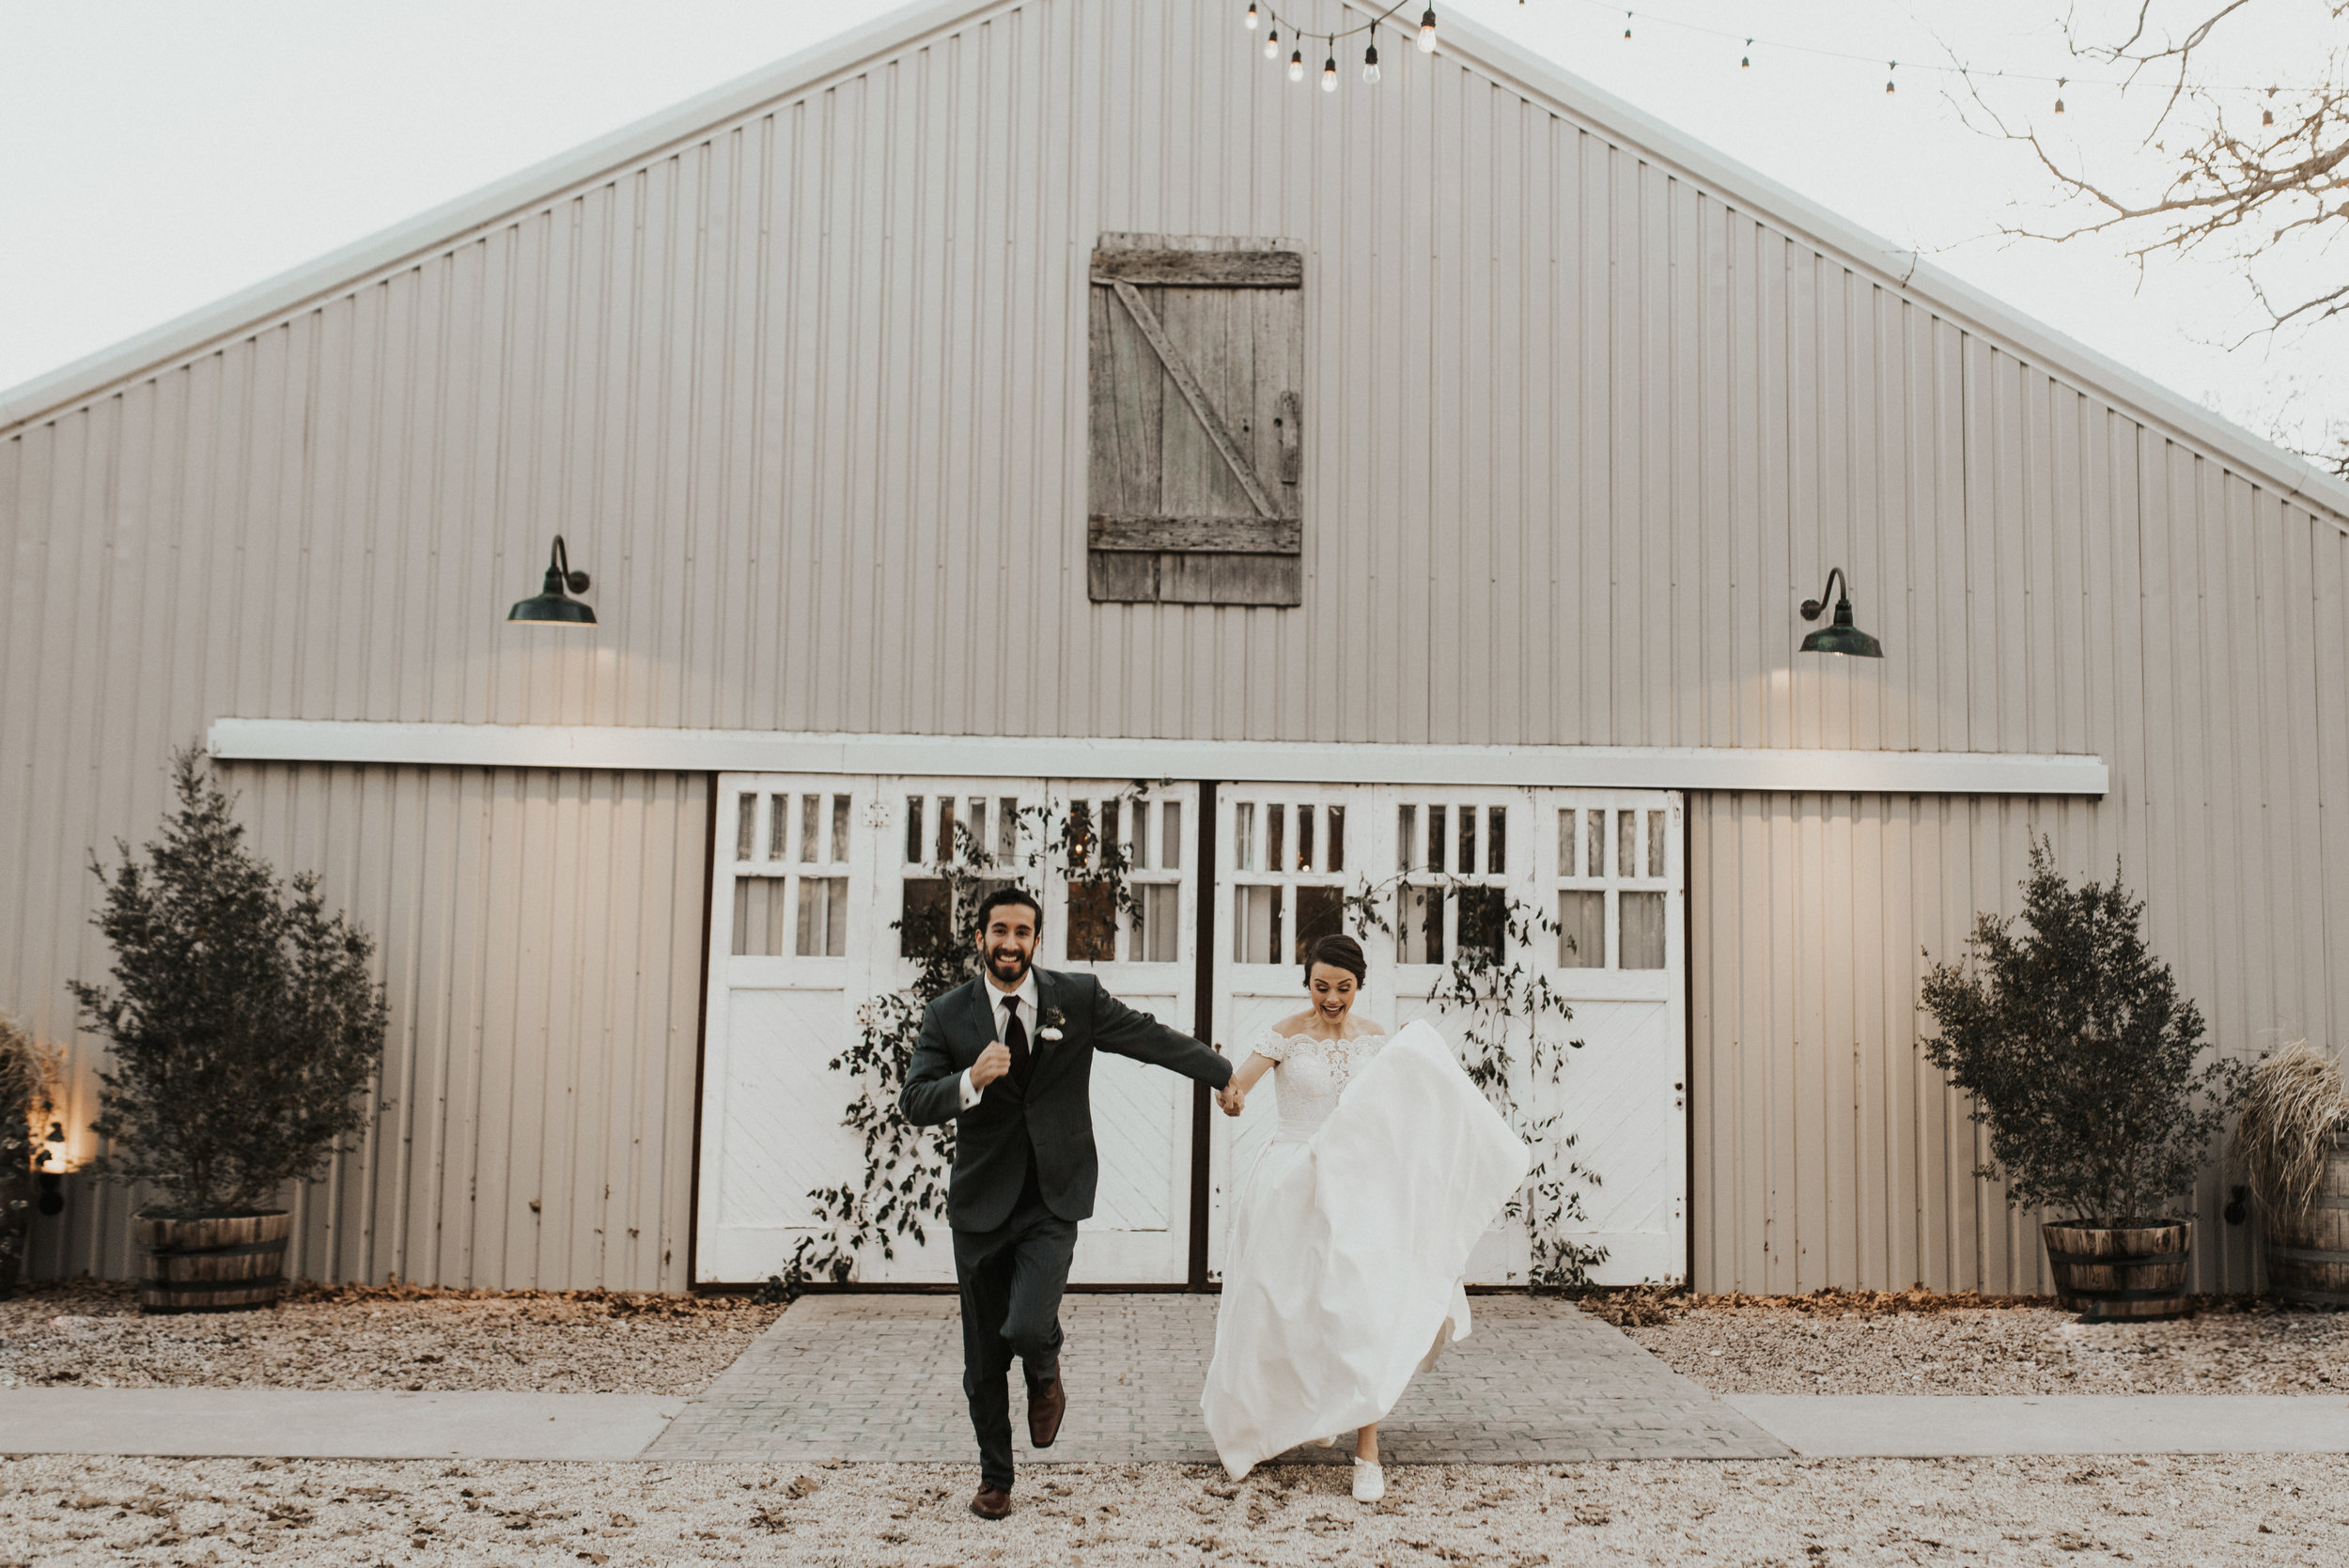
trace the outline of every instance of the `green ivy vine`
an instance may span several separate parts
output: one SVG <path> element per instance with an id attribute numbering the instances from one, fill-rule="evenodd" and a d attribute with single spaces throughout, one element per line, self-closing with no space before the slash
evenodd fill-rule
<path id="1" fill-rule="evenodd" d="M 941 884 L 941 896 L 891 924 L 917 972 L 907 986 L 868 999 L 857 1011 L 855 1039 L 827 1064 L 830 1071 L 848 1074 L 856 1087 L 841 1120 L 863 1141 L 863 1171 L 849 1181 L 810 1191 L 818 1222 L 812 1234 L 801 1237 L 781 1274 L 770 1276 L 754 1297 L 763 1302 L 789 1302 L 815 1282 L 848 1283 L 864 1256 L 894 1259 L 899 1240 L 926 1245 L 929 1223 L 944 1221 L 955 1136 L 954 1124 L 916 1128 L 897 1110 L 927 1004 L 975 976 L 976 911 L 989 892 L 1017 884 L 1038 893 L 1055 877 L 1072 888 L 1100 888 L 1138 939 L 1144 910 L 1130 883 L 1131 860 L 1121 835 L 1106 835 L 1090 801 L 1047 803 L 1019 808 L 1016 843 L 1034 846 L 1008 858 L 999 857 L 957 821 L 951 860 L 924 863 L 923 875 Z M 1115 799 L 1126 821 L 1149 797 L 1151 784 L 1137 780 Z"/>

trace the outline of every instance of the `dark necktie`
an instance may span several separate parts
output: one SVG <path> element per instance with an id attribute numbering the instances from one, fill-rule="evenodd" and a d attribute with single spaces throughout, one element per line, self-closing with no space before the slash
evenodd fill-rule
<path id="1" fill-rule="evenodd" d="M 1004 998 L 1005 1017 L 1003 1039 L 1010 1055 L 1010 1072 L 1015 1081 L 1025 1085 L 1031 1056 L 1028 1033 L 1019 1016 L 1019 999 L 1017 995 Z"/>

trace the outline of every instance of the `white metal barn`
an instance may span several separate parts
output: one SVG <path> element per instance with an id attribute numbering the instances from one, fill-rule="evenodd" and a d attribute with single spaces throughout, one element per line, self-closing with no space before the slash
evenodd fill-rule
<path id="1" fill-rule="evenodd" d="M 761 1278 L 807 1223 L 807 1189 L 848 1174 L 827 1062 L 863 999 L 903 980 L 891 928 L 942 813 L 983 838 L 1009 808 L 1170 780 L 1121 822 L 1160 919 L 1097 962 L 1114 990 L 1229 1043 L 1295 994 L 1292 936 L 1344 888 L 1431 862 L 1581 924 L 1575 952 L 1536 950 L 1589 1039 L 1567 1081 L 1615 1279 L 1684 1274 L 1703 1289 L 2040 1287 L 2036 1232 L 1977 1176 L 1974 1129 L 1915 1048 L 1921 951 L 1952 955 L 1977 908 L 2011 907 L 2033 829 L 2076 874 L 2122 866 L 2222 1046 L 2349 1024 L 2349 490 L 1491 37 L 1447 19 L 1436 55 L 1390 45 L 1383 82 L 1323 94 L 1268 66 L 1224 0 L 944 0 L 909 11 L 1 398 L 0 1004 L 58 1039 L 73 1030 L 64 981 L 100 971 L 88 854 L 155 830 L 172 746 L 208 739 L 272 859 L 324 871 L 330 895 L 378 935 L 396 1022 L 373 1136 L 301 1203 L 294 1267 L 319 1278 L 638 1289 Z M 1099 1078 L 1110 1163 L 1080 1278 L 1176 1288 L 1212 1277 L 1221 1184 L 1243 1155 L 1184 1082 L 1111 1063 Z M 76 1178 L 42 1266 L 127 1273 L 126 1195 Z M 1801 654 L 1798 606 L 1838 567 L 1882 660 Z M 593 628 L 510 625 L 558 534 L 592 579 Z M 2214 1172 L 2201 1198 L 2203 1285 L 2250 1282 Z M 1424 1008 L 1429 953 L 1381 954 L 1369 1006 L 1397 1020 Z M 79 1040 L 74 1128 L 88 1157 L 94 1044 Z M 915 1251 L 873 1278 L 941 1278 L 945 1259 Z"/>

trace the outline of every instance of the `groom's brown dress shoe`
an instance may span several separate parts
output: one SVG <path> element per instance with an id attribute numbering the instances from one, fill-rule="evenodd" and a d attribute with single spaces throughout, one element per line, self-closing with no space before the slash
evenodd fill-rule
<path id="1" fill-rule="evenodd" d="M 997 1520 L 1006 1517 L 1011 1510 L 1011 1498 L 1008 1490 L 982 1484 L 970 1505 L 971 1512 L 984 1519 Z"/>
<path id="2" fill-rule="evenodd" d="M 1065 1383 L 1056 1372 L 1051 1381 L 1039 1389 L 1031 1389 L 1029 1403 L 1028 1419 L 1032 1446 L 1039 1450 L 1050 1447 L 1056 1439 L 1067 1404 Z"/>

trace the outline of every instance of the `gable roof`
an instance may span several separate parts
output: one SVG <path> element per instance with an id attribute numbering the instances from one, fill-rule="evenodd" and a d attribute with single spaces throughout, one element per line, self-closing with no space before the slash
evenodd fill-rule
<path id="1" fill-rule="evenodd" d="M 122 383 L 197 355 L 379 273 L 398 269 L 472 232 L 491 227 L 774 101 L 794 98 L 989 15 L 1017 9 L 1024 0 L 917 0 L 896 11 L 81 360 L 0 394 L 0 436 L 79 406 Z M 1603 137 L 1626 144 L 1649 162 L 1716 194 L 1723 202 L 1817 244 L 1888 288 L 2011 348 L 2036 365 L 2111 400 L 2149 425 L 2349 527 L 2349 484 L 2149 378 L 2063 334 L 1692 138 L 1470 20 L 1445 17 L 1442 54 Z"/>

